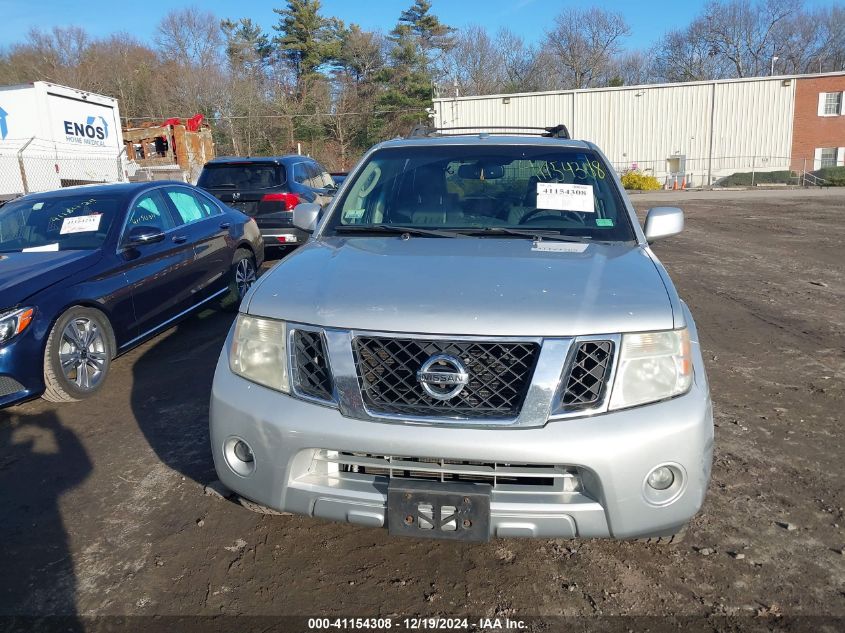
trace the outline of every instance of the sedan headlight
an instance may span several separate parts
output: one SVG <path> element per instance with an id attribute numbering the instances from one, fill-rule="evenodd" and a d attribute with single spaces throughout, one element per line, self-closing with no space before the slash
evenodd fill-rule
<path id="1" fill-rule="evenodd" d="M 29 326 L 32 321 L 34 314 L 34 308 L 25 307 L 0 313 L 0 344 L 4 343 L 21 333 Z"/>
<path id="2" fill-rule="evenodd" d="M 693 374 L 689 332 L 685 328 L 676 330 L 626 334 L 622 336 L 619 362 L 614 382 L 609 409 L 619 409 L 661 400 L 685 393 L 690 388 Z"/>
<path id="3" fill-rule="evenodd" d="M 259 384 L 285 393 L 289 393 L 289 383 L 286 347 L 286 333 L 285 322 L 241 314 L 237 318 L 229 360 L 230 369 L 236 374 Z"/>

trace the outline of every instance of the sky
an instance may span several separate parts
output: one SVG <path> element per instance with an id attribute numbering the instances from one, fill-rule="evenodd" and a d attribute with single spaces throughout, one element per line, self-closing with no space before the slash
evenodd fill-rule
<path id="1" fill-rule="evenodd" d="M 224 18 L 250 17 L 269 32 L 278 19 L 271 9 L 284 5 L 283 0 L 221 0 L 183 1 L 145 0 L 141 3 L 97 0 L 0 0 L 0 48 L 22 40 L 33 25 L 47 30 L 55 26 L 82 26 L 93 36 L 104 36 L 114 32 L 127 31 L 143 41 L 152 41 L 157 22 L 170 10 L 195 5 Z M 633 33 L 623 43 L 629 49 L 648 48 L 667 31 L 685 26 L 699 13 L 705 2 L 701 0 L 652 0 L 638 3 L 627 0 L 596 0 L 592 2 L 574 2 L 570 0 L 432 0 L 433 12 L 449 25 L 457 27 L 478 24 L 493 32 L 506 26 L 530 42 L 537 42 L 554 16 L 567 7 L 600 6 L 608 10 L 622 12 Z M 387 32 L 393 27 L 401 11 L 411 5 L 414 0 L 323 0 L 323 14 L 338 17 L 348 23 L 355 22 L 367 29 L 379 29 Z M 842 0 L 808 0 L 807 6 L 830 6 Z"/>

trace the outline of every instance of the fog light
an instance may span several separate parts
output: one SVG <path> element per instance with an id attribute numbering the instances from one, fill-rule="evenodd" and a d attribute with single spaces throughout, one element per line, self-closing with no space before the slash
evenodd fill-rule
<path id="1" fill-rule="evenodd" d="M 248 477 L 254 473 L 256 466 L 255 457 L 251 448 L 245 441 L 238 437 L 234 436 L 228 438 L 225 442 L 223 448 L 223 452 L 225 460 L 231 470 L 238 475 L 244 477 Z"/>
<path id="2" fill-rule="evenodd" d="M 675 478 L 671 469 L 666 466 L 662 466 L 653 470 L 649 475 L 647 479 L 648 485 L 652 488 L 659 491 L 665 490 L 669 488 L 673 485 Z"/>
<path id="3" fill-rule="evenodd" d="M 247 463 L 251 463 L 254 461 L 254 457 L 250 448 L 245 442 L 238 440 L 234 445 L 233 450 L 235 457 L 241 461 Z"/>

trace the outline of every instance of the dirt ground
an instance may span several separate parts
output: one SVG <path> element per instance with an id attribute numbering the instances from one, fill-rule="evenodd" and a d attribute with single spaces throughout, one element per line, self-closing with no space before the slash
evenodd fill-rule
<path id="1" fill-rule="evenodd" d="M 334 524 L 297 516 L 264 517 L 202 492 L 215 477 L 208 445 L 207 409 L 214 364 L 233 316 L 209 310 L 117 360 L 106 391 L 87 402 L 57 406 L 38 400 L 0 413 L 0 615 L 334 615 L 357 616 L 434 614 L 492 616 L 699 615 L 764 617 L 822 615 L 845 617 L 845 450 L 842 425 L 845 343 L 845 191 L 666 193 L 633 196 L 638 209 L 678 203 L 688 213 L 685 233 L 654 246 L 697 319 L 715 406 L 716 446 L 712 483 L 705 506 L 681 545 L 665 547 L 629 542 L 545 540 L 494 540 L 485 545 L 391 539 L 386 531 Z"/>

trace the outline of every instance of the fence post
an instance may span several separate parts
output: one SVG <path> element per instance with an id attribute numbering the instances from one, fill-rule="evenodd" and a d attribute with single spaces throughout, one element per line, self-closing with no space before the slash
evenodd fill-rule
<path id="1" fill-rule="evenodd" d="M 29 193 L 29 189 L 28 184 L 23 156 L 23 153 L 35 137 L 31 137 L 21 148 L 17 153 L 18 160 L 20 173 L 22 181 L 23 189 L 23 193 L 25 194 Z"/>
<path id="2" fill-rule="evenodd" d="M 754 187 L 755 185 L 755 175 L 756 157 L 756 153 L 752 158 L 752 162 L 751 181 L 751 186 Z"/>
<path id="3" fill-rule="evenodd" d="M 801 182 L 802 186 L 806 187 L 806 163 L 807 161 L 806 156 L 803 160 L 803 164 Z"/>
<path id="4" fill-rule="evenodd" d="M 124 173 L 122 161 L 122 157 L 126 152 L 126 147 L 124 146 L 118 154 L 116 159 L 117 161 L 117 179 L 120 183 L 124 181 Z"/>

